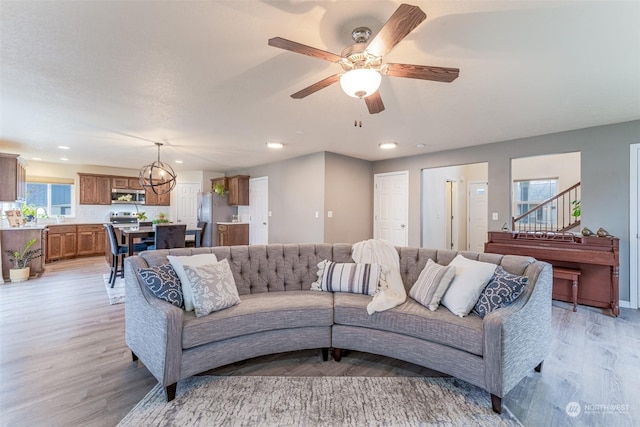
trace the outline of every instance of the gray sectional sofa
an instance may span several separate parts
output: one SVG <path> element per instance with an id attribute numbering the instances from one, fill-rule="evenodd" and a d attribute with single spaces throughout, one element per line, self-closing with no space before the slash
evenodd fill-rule
<path id="1" fill-rule="evenodd" d="M 267 354 L 306 349 L 322 349 L 324 361 L 328 359 L 328 350 L 333 347 L 335 360 L 340 360 L 340 349 L 358 350 L 397 358 L 451 375 L 487 390 L 491 394 L 494 411 L 501 412 L 501 398 L 533 369 L 539 372 L 550 347 L 552 270 L 550 265 L 529 257 L 459 252 L 467 258 L 501 265 L 508 272 L 529 277 L 527 287 L 514 302 L 481 318 L 474 314 L 460 318 L 441 305 L 436 311 L 430 311 L 409 297 L 404 304 L 389 310 L 368 315 L 365 309 L 372 297 L 366 295 L 312 291 L 310 287 L 317 277 L 317 265 L 320 261 L 353 262 L 351 244 L 271 244 L 263 246 L 241 246 L 147 251 L 125 259 L 126 302 L 125 307 L 126 341 L 135 361 L 139 358 L 165 389 L 168 401 L 174 398 L 178 381 L 198 373 L 238 361 Z M 188 255 L 213 252 L 219 260 L 226 258 L 229 262 L 242 303 L 202 317 L 198 317 L 156 297 L 140 279 L 138 269 L 167 263 L 167 255 Z M 401 274 L 407 293 L 429 259 L 446 266 L 459 253 L 454 251 L 398 247 Z"/>

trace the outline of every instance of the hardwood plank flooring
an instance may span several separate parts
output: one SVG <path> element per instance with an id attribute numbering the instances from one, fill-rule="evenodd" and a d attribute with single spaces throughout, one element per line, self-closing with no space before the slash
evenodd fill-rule
<path id="1" fill-rule="evenodd" d="M 124 305 L 109 305 L 102 277 L 108 270 L 103 257 L 70 260 L 47 264 L 43 277 L 23 283 L 0 285 L 0 425 L 5 426 L 115 426 L 155 384 L 155 380 L 141 363 L 134 363 L 124 341 Z M 602 310 L 581 306 L 573 313 L 569 304 L 554 301 L 552 350 L 540 374 L 532 372 L 505 397 L 504 402 L 525 426 L 640 426 L 640 314 L 638 310 L 622 309 L 620 318 L 613 318 Z M 323 362 L 319 350 L 286 353 L 257 358 L 212 370 L 207 374 L 224 375 L 358 376 L 433 376 L 442 374 L 398 360 L 352 351 L 339 362 Z M 580 402 L 582 413 L 576 417 L 568 416 L 565 409 L 570 401 Z M 602 407 L 614 404 L 619 407 Z"/>

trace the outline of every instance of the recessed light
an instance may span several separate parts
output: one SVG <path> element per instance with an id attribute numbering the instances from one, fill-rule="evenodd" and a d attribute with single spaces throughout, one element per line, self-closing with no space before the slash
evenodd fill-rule
<path id="1" fill-rule="evenodd" d="M 64 161 L 68 161 L 69 159 L 65 157 L 61 157 L 60 160 Z"/>
<path id="2" fill-rule="evenodd" d="M 384 143 L 380 143 L 379 146 L 382 149 L 387 150 L 396 148 L 398 144 L 395 142 L 382 142 Z"/>
<path id="3" fill-rule="evenodd" d="M 181 160 L 175 160 L 175 163 L 181 164 L 184 162 Z"/>
<path id="4" fill-rule="evenodd" d="M 279 149 L 283 148 L 284 144 L 280 142 L 267 142 L 266 144 L 268 148 L 275 149 Z"/>
<path id="5" fill-rule="evenodd" d="M 37 161 L 41 161 L 42 159 L 38 157 L 33 157 L 32 160 Z"/>
<path id="6" fill-rule="evenodd" d="M 425 144 L 417 144 L 416 147 L 419 148 L 424 148 L 425 146 Z"/>
<path id="7" fill-rule="evenodd" d="M 70 149 L 70 147 L 61 145 L 60 144 L 57 148 L 61 149 L 66 150 Z"/>

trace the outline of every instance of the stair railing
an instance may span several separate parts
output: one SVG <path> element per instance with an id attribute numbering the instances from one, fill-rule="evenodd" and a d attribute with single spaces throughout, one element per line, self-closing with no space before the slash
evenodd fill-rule
<path id="1" fill-rule="evenodd" d="M 576 210 L 576 205 L 580 200 L 580 189 L 581 183 L 579 182 L 558 194 L 540 203 L 540 204 L 517 217 L 512 217 L 512 230 L 521 232 L 525 231 L 530 232 L 565 232 L 580 225 L 580 220 L 579 209 Z"/>

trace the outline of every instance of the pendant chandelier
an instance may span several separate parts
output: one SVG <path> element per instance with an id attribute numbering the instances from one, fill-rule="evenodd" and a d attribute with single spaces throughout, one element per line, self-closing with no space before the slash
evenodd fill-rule
<path id="1" fill-rule="evenodd" d="M 158 157 L 156 161 L 143 167 L 140 171 L 139 178 L 140 185 L 145 189 L 149 189 L 158 195 L 169 193 L 175 186 L 177 175 L 169 164 L 160 161 L 160 147 L 164 144 L 155 142 L 158 148 Z"/>

